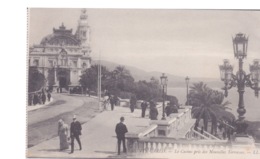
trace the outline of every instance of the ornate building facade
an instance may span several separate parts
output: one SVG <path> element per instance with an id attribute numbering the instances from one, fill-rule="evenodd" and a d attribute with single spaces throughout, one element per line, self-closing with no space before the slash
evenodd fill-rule
<path id="1" fill-rule="evenodd" d="M 90 68 L 91 64 L 91 60 L 90 53 L 91 55 L 90 40 L 90 28 L 88 24 L 88 17 L 87 13 L 85 9 L 83 9 L 80 16 L 75 34 L 74 35 L 72 29 L 67 29 L 62 22 L 61 26 L 57 29 L 53 27 L 53 33 L 46 36 L 42 38 L 40 44 L 30 47 L 29 54 L 29 67 L 37 67 L 40 72 L 45 76 L 46 82 L 46 86 L 49 86 L 68 89 L 70 87 L 79 86 L 79 80 L 82 73 L 85 69 Z"/>

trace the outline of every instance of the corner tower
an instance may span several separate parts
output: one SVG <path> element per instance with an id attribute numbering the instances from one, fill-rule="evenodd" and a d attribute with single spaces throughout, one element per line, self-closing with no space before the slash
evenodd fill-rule
<path id="1" fill-rule="evenodd" d="M 82 9 L 81 12 L 80 19 L 78 21 L 78 25 L 77 30 L 75 34 L 77 39 L 79 39 L 81 42 L 81 46 L 84 47 L 89 47 L 90 45 L 89 46 L 90 38 L 90 28 L 88 24 L 88 18 L 87 11 L 86 9 Z"/>

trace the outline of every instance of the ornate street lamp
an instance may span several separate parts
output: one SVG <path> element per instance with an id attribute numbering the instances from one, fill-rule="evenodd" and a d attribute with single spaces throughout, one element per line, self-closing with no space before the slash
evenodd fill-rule
<path id="1" fill-rule="evenodd" d="M 226 91 L 236 84 L 234 81 L 233 79 L 232 81 L 233 75 L 233 66 L 230 65 L 229 60 L 225 59 L 224 60 L 224 64 L 219 66 L 220 72 L 221 80 L 224 81 L 225 87 L 224 86 L 225 90 L 224 88 L 225 92 L 225 96 L 227 97 L 228 95 L 228 91 Z"/>
<path id="2" fill-rule="evenodd" d="M 189 91 L 189 82 L 190 78 L 187 76 L 185 79 L 186 84 L 187 88 L 187 92 L 186 96 L 187 98 L 187 102 L 186 102 L 188 106 L 189 104 L 189 97 L 188 99 Z"/>
<path id="3" fill-rule="evenodd" d="M 259 95 L 260 78 L 260 60 L 254 60 L 253 65 L 250 65 L 251 79 L 253 83 L 251 87 L 255 90 L 255 96 L 258 97 Z"/>
<path id="4" fill-rule="evenodd" d="M 165 98 L 166 94 L 167 84 L 168 81 L 167 76 L 165 76 L 164 72 L 160 78 L 161 80 L 161 84 L 163 88 L 163 93 L 162 91 L 163 95 L 162 93 L 163 99 L 163 109 L 162 116 L 162 120 L 166 120 L 165 113 Z"/>
<path id="5" fill-rule="evenodd" d="M 244 34 L 240 33 L 238 33 L 234 39 L 233 37 L 233 43 L 234 55 L 239 61 L 239 69 L 236 74 L 233 74 L 233 66 L 230 65 L 229 61 L 225 59 L 223 65 L 219 66 L 220 71 L 221 79 L 225 83 L 225 87 L 223 88 L 225 91 L 225 95 L 227 98 L 228 94 L 228 90 L 232 88 L 233 87 L 238 87 L 239 99 L 238 107 L 237 111 L 239 115 L 238 117 L 237 124 L 237 133 L 245 133 L 246 129 L 246 125 L 244 121 L 245 118 L 244 115 L 246 112 L 246 108 L 245 110 L 243 95 L 245 91 L 245 87 L 249 87 L 255 90 L 255 95 L 258 96 L 259 88 L 259 69 L 260 71 L 259 61 L 257 60 L 254 61 L 253 65 L 250 65 L 250 72 L 252 73 L 247 75 L 245 71 L 243 69 L 243 59 L 248 56 L 247 55 L 248 39 Z M 250 78 L 251 75 L 251 80 Z"/>

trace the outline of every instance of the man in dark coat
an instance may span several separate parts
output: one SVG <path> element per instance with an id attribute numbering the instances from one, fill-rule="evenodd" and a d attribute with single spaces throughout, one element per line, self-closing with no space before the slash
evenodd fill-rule
<path id="1" fill-rule="evenodd" d="M 39 95 L 35 94 L 33 96 L 33 105 L 34 105 L 38 104 L 39 100 L 38 101 L 38 96 Z"/>
<path id="2" fill-rule="evenodd" d="M 51 96 L 50 92 L 47 93 L 48 101 L 50 101 L 51 97 Z"/>
<path id="3" fill-rule="evenodd" d="M 46 100 L 46 96 L 44 92 L 42 95 L 42 103 L 45 104 Z"/>
<path id="4" fill-rule="evenodd" d="M 145 113 L 147 106 L 147 105 L 146 101 L 143 101 L 141 105 L 142 113 L 142 114 L 143 119 L 145 117 Z"/>
<path id="5" fill-rule="evenodd" d="M 132 95 L 130 99 L 130 109 L 132 113 L 133 113 L 136 106 L 137 100 L 136 95 Z"/>
<path id="6" fill-rule="evenodd" d="M 153 120 L 157 120 L 158 112 L 157 107 L 156 109 L 156 104 L 154 102 L 150 102 L 150 119 Z"/>
<path id="7" fill-rule="evenodd" d="M 70 129 L 71 145 L 71 153 L 75 152 L 74 151 L 74 139 L 76 139 L 79 145 L 79 149 L 81 150 L 82 149 L 81 142 L 79 137 L 81 134 L 82 127 L 81 126 L 80 122 L 76 120 L 76 116 L 74 114 L 73 121 L 71 124 Z"/>
<path id="8" fill-rule="evenodd" d="M 118 155 L 120 155 L 121 140 L 123 143 L 123 152 L 126 153 L 125 137 L 125 133 L 129 132 L 128 131 L 126 125 L 122 122 L 124 122 L 124 117 L 121 117 L 120 119 L 120 123 L 117 124 L 116 127 L 115 131 L 117 136 L 118 144 Z"/>
<path id="9" fill-rule="evenodd" d="M 114 100 L 114 96 L 112 95 L 109 100 L 110 102 L 112 112 L 114 109 L 115 101 Z"/>

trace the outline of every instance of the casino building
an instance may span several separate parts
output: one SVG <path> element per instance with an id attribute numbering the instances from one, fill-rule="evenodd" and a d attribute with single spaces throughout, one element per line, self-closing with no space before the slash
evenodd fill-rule
<path id="1" fill-rule="evenodd" d="M 91 64 L 91 60 L 90 53 L 91 55 L 90 40 L 90 28 L 88 24 L 88 16 L 86 10 L 82 9 L 78 22 L 77 31 L 73 34 L 73 29 L 67 29 L 63 23 L 61 25 L 58 29 L 54 28 L 52 33 L 42 38 L 41 42 L 37 45 L 33 45 L 29 50 L 29 66 L 38 68 L 39 71 L 45 76 L 46 82 L 46 86 L 51 87 L 63 89 L 68 89 L 71 87 L 79 86 L 79 82 L 80 76 L 84 70 L 90 68 Z"/>

